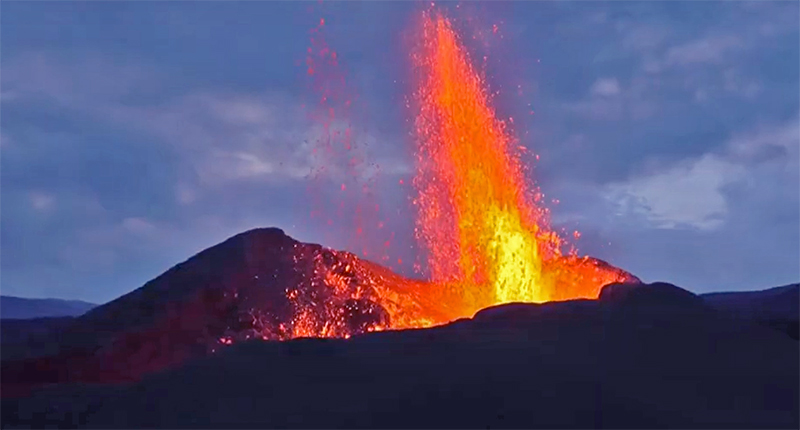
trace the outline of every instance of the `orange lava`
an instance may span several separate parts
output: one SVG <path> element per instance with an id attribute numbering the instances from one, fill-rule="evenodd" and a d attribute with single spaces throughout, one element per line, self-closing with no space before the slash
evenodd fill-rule
<path id="1" fill-rule="evenodd" d="M 417 236 L 428 252 L 428 265 L 433 281 L 449 291 L 450 300 L 457 300 L 464 314 L 468 315 L 484 307 L 506 302 L 540 302 L 578 298 L 596 298 L 603 284 L 622 280 L 618 272 L 574 256 L 563 256 L 560 250 L 563 240 L 549 227 L 547 210 L 534 203 L 542 203 L 538 190 L 528 188 L 518 153 L 523 150 L 494 111 L 491 97 L 484 79 L 475 67 L 451 22 L 439 11 L 431 10 L 423 13 L 420 26 L 420 40 L 412 58 L 416 73 L 416 131 L 418 139 L 416 187 L 419 193 L 415 203 L 418 209 Z"/>
<path id="2" fill-rule="evenodd" d="M 597 297 L 604 284 L 637 280 L 633 275 L 595 259 L 562 253 L 563 241 L 549 225 L 549 214 L 537 189 L 528 185 L 519 156 L 523 149 L 496 114 L 487 84 L 473 64 L 452 23 L 440 12 L 432 9 L 421 14 L 418 45 L 411 55 L 416 77 L 414 96 L 417 167 L 416 178 L 417 238 L 426 250 L 431 281 L 405 279 L 385 268 L 346 252 L 296 245 L 294 264 L 300 269 L 297 284 L 286 286 L 286 295 L 293 308 L 292 320 L 281 323 L 276 332 L 261 334 L 264 338 L 285 339 L 299 337 L 349 337 L 360 332 L 426 327 L 472 316 L 476 311 L 494 305 L 513 302 L 539 302 Z M 320 68 L 309 62 L 309 73 L 319 78 Z M 330 104 L 333 94 L 323 91 L 323 106 Z M 325 120 L 326 130 L 334 115 L 331 107 Z M 342 150 L 352 150 L 348 135 Z M 325 142 L 326 151 L 333 151 L 335 145 Z M 330 54 L 326 44 L 321 52 Z"/>

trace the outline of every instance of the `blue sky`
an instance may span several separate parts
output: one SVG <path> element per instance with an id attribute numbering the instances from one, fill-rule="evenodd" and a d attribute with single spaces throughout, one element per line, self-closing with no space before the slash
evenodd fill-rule
<path id="1" fill-rule="evenodd" d="M 413 161 L 405 97 L 410 87 L 408 55 L 409 26 L 421 4 L 409 2 L 319 3 L 285 2 L 3 2 L 0 26 L 0 101 L 2 294 L 107 301 L 133 289 L 204 248 L 254 226 L 278 226 L 297 239 L 343 248 L 352 234 L 345 222 L 336 229 L 308 221 L 311 199 L 306 173 L 315 165 L 308 153 L 321 128 L 307 117 L 315 99 L 303 66 L 311 29 L 325 16 L 328 45 L 337 51 L 356 104 L 349 119 L 370 164 L 380 165 L 373 191 L 387 225 L 381 234 L 396 233 L 390 251 L 394 268 L 408 274 L 415 254 L 409 183 Z M 800 279 L 799 29 L 798 2 L 509 2 L 490 5 L 445 3 L 455 16 L 474 18 L 468 27 L 480 30 L 498 24 L 503 38 L 470 48 L 490 55 L 488 69 L 500 112 L 515 116 L 520 140 L 542 156 L 532 171 L 545 194 L 561 201 L 552 208 L 556 224 L 583 232 L 579 250 L 627 269 L 648 281 L 665 280 L 697 292 L 771 287 Z M 314 195 L 334 195 L 338 181 L 331 176 Z M 330 196 L 322 205 L 335 212 L 336 199 Z"/>

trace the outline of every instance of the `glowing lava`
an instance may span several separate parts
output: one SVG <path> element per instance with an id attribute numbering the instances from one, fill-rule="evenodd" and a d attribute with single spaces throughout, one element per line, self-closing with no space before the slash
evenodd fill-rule
<path id="1" fill-rule="evenodd" d="M 604 284 L 636 280 L 635 276 L 594 259 L 561 254 L 562 240 L 549 226 L 547 210 L 541 204 L 541 193 L 528 187 L 518 152 L 520 148 L 503 121 L 497 119 L 485 81 L 471 63 L 470 58 L 448 18 L 434 10 L 422 13 L 419 44 L 411 56 L 417 76 L 414 98 L 418 142 L 416 178 L 417 236 L 426 249 L 431 282 L 409 280 L 349 253 L 296 244 L 292 266 L 298 272 L 284 288 L 293 313 L 289 320 L 274 315 L 257 320 L 282 321 L 277 327 L 259 321 L 258 335 L 266 339 L 285 339 L 295 337 L 346 337 L 366 331 L 426 327 L 470 316 L 480 309 L 503 303 L 596 298 Z M 324 83 L 329 79 L 320 63 L 309 62 L 309 74 Z M 322 99 L 331 117 L 324 120 L 326 135 L 333 116 L 332 93 L 325 90 Z M 352 149 L 348 133 L 341 150 L 349 154 Z M 328 138 L 323 146 L 329 154 L 337 153 Z M 323 43 L 322 58 L 332 53 Z"/>
<path id="2" fill-rule="evenodd" d="M 542 199 L 536 190 L 528 189 L 517 151 L 522 149 L 507 130 L 505 122 L 497 119 L 486 83 L 471 63 L 469 55 L 450 21 L 441 13 L 433 10 L 422 14 L 420 42 L 412 57 L 417 74 L 416 101 L 416 130 L 419 142 L 416 185 L 419 195 L 415 202 L 418 209 L 417 236 L 428 251 L 428 265 L 434 282 L 448 286 L 466 314 L 494 304 L 510 302 L 537 302 L 574 298 L 595 298 L 603 284 L 622 280 L 618 274 L 573 256 L 563 257 L 560 251 L 562 241 L 548 226 L 547 211 L 533 204 Z"/>

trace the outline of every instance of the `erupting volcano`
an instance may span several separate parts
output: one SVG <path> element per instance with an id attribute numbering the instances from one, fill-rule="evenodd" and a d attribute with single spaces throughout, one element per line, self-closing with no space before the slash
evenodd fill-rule
<path id="1" fill-rule="evenodd" d="M 455 289 L 467 313 L 495 304 L 509 302 L 539 302 L 577 298 L 596 298 L 602 285 L 623 280 L 616 271 L 601 268 L 573 255 L 561 256 L 562 241 L 549 225 L 541 194 L 527 185 L 518 153 L 524 150 L 507 130 L 506 123 L 496 117 L 488 87 L 471 62 L 470 57 L 449 20 L 439 11 L 424 12 L 421 22 L 421 41 L 412 58 L 418 75 L 415 97 L 417 108 L 417 132 L 419 143 L 416 183 L 418 190 L 418 236 L 429 252 L 428 264 L 434 281 Z"/>
<path id="2" fill-rule="evenodd" d="M 498 91 L 509 68 L 487 49 L 501 29 L 483 32 L 459 11 L 431 5 L 416 10 L 400 57 L 384 42 L 394 26 L 379 19 L 407 13 L 407 6 L 344 6 L 323 18 L 315 12 L 304 62 L 297 61 L 297 72 L 309 85 L 301 112 L 293 108 L 296 93 L 279 67 L 295 42 L 260 41 L 269 66 L 266 98 L 241 93 L 263 69 L 255 66 L 249 49 L 264 35 L 295 39 L 294 19 L 301 10 L 252 3 L 234 14 L 219 7 L 189 16 L 180 9 L 133 10 L 145 25 L 151 15 L 169 27 L 174 16 L 183 30 L 197 28 L 216 42 L 200 53 L 197 39 L 178 38 L 172 47 L 137 42 L 136 52 L 156 61 L 166 53 L 182 54 L 164 70 L 182 70 L 224 59 L 208 76 L 198 69 L 189 82 L 161 97 L 162 70 L 125 62 L 119 86 L 103 81 L 100 93 L 79 81 L 63 94 L 48 86 L 52 72 L 77 76 L 86 60 L 30 52 L 24 30 L 10 33 L 21 45 L 11 67 L 12 121 L 11 159 L 23 162 L 12 170 L 12 213 L 32 219 L 10 229 L 18 251 L 41 250 L 43 255 L 15 257 L 13 281 L 33 280 L 32 291 L 103 296 L 173 253 L 144 254 L 194 235 L 217 242 L 123 295 L 76 316 L 14 319 L 4 295 L 0 320 L 0 428 L 800 428 L 799 283 L 767 290 L 696 294 L 666 282 L 642 283 L 635 275 L 578 252 L 546 206 L 547 177 L 535 177 L 528 167 L 549 142 L 527 141 L 515 102 Z M 146 137 L 177 143 L 146 172 L 126 170 L 110 176 L 121 183 L 97 190 L 97 181 L 128 156 L 137 167 L 152 150 L 106 149 L 96 163 L 92 138 L 138 129 L 127 145 Z M 82 193 L 64 193 L 60 187 L 28 189 L 24 168 L 36 174 L 51 165 L 50 137 L 64 134 L 80 154 L 65 161 L 66 170 L 102 165 L 98 173 L 54 176 Z M 785 132 L 767 127 L 753 135 L 732 133 L 733 150 L 718 154 L 751 176 L 774 135 L 782 148 Z M 511 26 L 547 16 L 543 35 L 590 22 L 598 13 L 642 15 L 635 11 L 569 8 L 562 21 L 552 7 L 522 13 Z M 383 74 L 368 66 L 359 75 L 374 97 L 360 98 L 342 66 L 348 54 L 360 60 L 390 59 Z M 239 230 L 240 223 L 277 218 L 328 246 L 296 240 L 277 225 Z M 328 27 L 342 22 L 340 36 L 355 35 L 348 24 L 365 23 L 344 56 L 335 50 Z M 392 119 L 399 100 L 406 101 L 406 131 L 372 121 L 370 108 Z M 41 276 L 26 276 L 25 267 L 64 275 L 62 286 L 43 286 Z M 159 183 L 155 201 L 146 201 L 130 179 Z M 54 30 L 67 35 L 86 11 L 83 7 L 61 20 Z M 627 31 L 599 44 L 623 43 L 644 28 L 629 18 Z M 598 188 L 592 175 L 572 176 L 576 194 Z M 405 89 L 399 97 L 388 96 L 399 57 Z M 28 314 L 50 313 L 51 300 L 25 299 Z M 54 241 L 19 242 L 56 226 L 65 228 Z M 625 181 L 659 179 L 674 166 L 654 172 L 627 172 Z M 111 107 L 111 115 L 98 115 L 61 96 Z M 636 119 L 623 115 L 590 125 L 600 131 Z M 595 101 L 597 85 L 618 80 L 588 73 L 581 77 L 597 78 L 583 101 Z M 408 133 L 401 149 L 378 143 L 378 137 Z M 788 257 L 776 254 L 777 265 L 750 270 L 764 280 L 783 275 L 769 272 Z M 676 11 L 658 7 L 652 14 L 666 30 Z M 112 273 L 128 274 L 110 285 L 80 285 L 80 280 L 105 279 Z M 190 187 L 191 199 L 165 199 L 174 185 Z M 707 252 L 715 242 L 696 241 L 726 232 L 722 227 L 713 235 L 684 236 Z M 79 31 L 79 43 L 109 38 L 104 31 Z M 660 235 L 643 234 L 638 245 L 651 250 Z M 670 51 L 686 41 L 663 39 L 657 49 Z M 57 100 L 57 111 L 39 110 L 39 100 Z M 570 52 L 560 39 L 541 52 Z M 62 253 L 65 240 L 78 241 L 74 256 Z M 639 264 L 658 269 L 658 257 L 644 255 Z M 182 135 L 151 112 L 177 120 Z M 112 204 L 127 192 L 135 192 L 131 205 Z M 53 112 L 68 117 L 48 133 Z M 675 277 L 698 277 L 700 263 Z M 665 78 L 681 84 L 681 72 L 673 67 Z M 102 51 L 87 64 L 108 67 Z M 654 121 L 638 121 L 633 140 Z M 610 20 L 590 26 L 595 33 L 616 23 Z M 201 134 L 200 144 L 188 149 L 184 141 Z M 564 111 L 562 120 L 570 121 L 585 113 Z M 414 263 L 418 278 L 400 275 Z M 142 29 L 135 28 L 112 37 L 136 36 Z M 657 113 L 672 114 L 675 99 Z M 21 22 L 35 22 L 26 6 Z M 242 140 L 223 148 L 222 137 Z M 238 22 L 231 40 L 231 28 L 218 21 Z M 114 257 L 86 263 L 85 256 Z M 734 216 L 725 228 L 744 225 Z M 35 150 L 19 151 L 28 138 Z M 72 222 L 76 213 L 85 213 L 87 220 Z M 229 160 L 207 169 L 208 160 Z M 233 80 L 217 88 L 220 76 Z M 681 132 L 703 131 L 691 124 Z M 696 68 L 680 67 L 692 78 Z M 73 138 L 72 128 L 89 134 Z M 623 67 L 610 75 L 627 76 Z"/>
<path id="3" fill-rule="evenodd" d="M 428 283 L 404 280 L 396 276 L 373 276 L 377 266 L 363 261 L 350 254 L 344 254 L 346 271 L 363 273 L 349 288 L 342 287 L 341 281 L 314 274 L 314 288 L 287 289 L 290 299 L 295 305 L 294 334 L 300 336 L 335 336 L 342 331 L 330 329 L 340 311 L 328 309 L 320 312 L 316 301 L 302 298 L 300 291 L 334 290 L 334 296 L 355 300 L 369 300 L 388 312 L 388 319 L 379 318 L 371 329 L 423 327 L 471 315 L 482 308 L 507 302 L 539 302 L 597 297 L 603 285 L 636 280 L 632 275 L 588 257 L 579 258 L 574 251 L 562 255 L 563 241 L 551 227 L 541 193 L 528 186 L 520 158 L 521 147 L 494 110 L 488 86 L 472 62 L 469 54 L 451 22 L 442 12 L 432 9 L 421 14 L 418 40 L 411 56 L 415 79 L 413 99 L 415 121 L 417 168 L 414 184 L 417 191 L 417 239 L 427 252 L 427 265 L 432 279 Z"/>
<path id="4" fill-rule="evenodd" d="M 8 364 L 7 373 L 24 385 L 43 377 L 56 379 L 48 382 L 127 380 L 248 339 L 285 340 L 302 337 L 348 337 L 365 332 L 428 327 L 470 317 L 482 309 L 502 303 L 560 301 L 578 298 L 596 298 L 604 284 L 639 281 L 636 277 L 599 260 L 561 252 L 563 242 L 550 226 L 541 194 L 526 181 L 517 141 L 494 111 L 488 88 L 449 19 L 434 9 L 420 15 L 417 45 L 410 54 L 414 72 L 413 112 L 415 118 L 417 169 L 414 183 L 417 193 L 417 238 L 426 251 L 429 281 L 408 279 L 352 253 L 296 241 L 278 229 L 257 229 L 239 234 L 183 262 L 138 289 L 79 317 L 61 335 L 56 356 Z M 323 94 L 325 131 L 333 121 L 333 101 L 346 98 L 327 89 Z M 354 157 L 349 133 L 344 133 L 344 145 L 334 145 L 330 138 L 321 143 L 325 157 L 336 149 Z M 358 176 L 357 162 L 341 170 Z M 336 59 L 335 53 L 322 43 L 323 55 Z M 320 74 L 326 67 L 316 67 L 313 79 L 326 79 Z"/>

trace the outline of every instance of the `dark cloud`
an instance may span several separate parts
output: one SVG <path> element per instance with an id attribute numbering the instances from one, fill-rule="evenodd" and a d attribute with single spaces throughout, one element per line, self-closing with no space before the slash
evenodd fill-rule
<path id="1" fill-rule="evenodd" d="M 3 291 L 9 294 L 107 300 L 124 293 L 194 253 L 248 228 L 276 224 L 298 239 L 367 251 L 408 275 L 415 259 L 411 142 L 405 98 L 412 84 L 407 58 L 413 34 L 408 25 L 419 4 L 382 2 L 322 4 L 253 2 L 234 5 L 212 2 L 189 6 L 181 3 L 61 4 L 12 3 L 4 6 L 2 22 L 1 140 Z M 531 172 L 548 196 L 561 200 L 552 210 L 556 226 L 583 231 L 579 249 L 622 266 L 647 280 L 664 279 L 698 290 L 751 288 L 795 281 L 800 274 L 797 130 L 800 52 L 797 3 L 608 3 L 516 2 L 491 7 L 481 4 L 460 5 L 455 15 L 478 18 L 462 25 L 481 36 L 467 41 L 475 54 L 489 53 L 488 71 L 500 114 L 513 117 L 522 142 L 541 157 Z M 349 115 L 337 116 L 337 129 L 351 125 L 365 159 L 358 182 L 343 167 L 354 154 L 312 156 L 323 129 L 308 116 L 320 104 L 303 71 L 310 29 L 326 18 L 326 40 L 338 53 L 353 105 Z M 369 208 L 363 226 L 370 229 L 366 243 L 353 240 L 355 208 Z M 351 192 L 358 185 L 370 182 L 371 194 Z M 310 219 L 310 212 L 321 207 L 327 219 Z M 328 165 L 316 183 L 307 174 Z"/>

